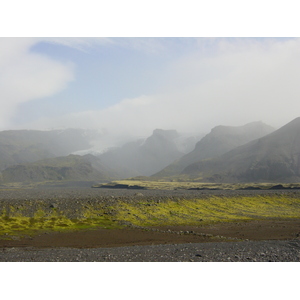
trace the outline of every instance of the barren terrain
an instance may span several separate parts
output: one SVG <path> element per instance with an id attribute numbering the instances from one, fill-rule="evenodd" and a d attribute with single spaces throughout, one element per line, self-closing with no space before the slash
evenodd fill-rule
<path id="1" fill-rule="evenodd" d="M 72 230 L 36 230 L 34 234 L 3 234 L 0 240 L 0 261 L 300 261 L 300 217 L 289 217 L 283 213 L 282 217 L 267 217 L 219 222 L 204 222 L 196 224 L 179 224 L 173 223 L 148 226 L 136 225 L 133 218 L 131 224 L 125 221 L 121 227 L 97 226 Z M 2 189 L 0 205 L 2 209 L 9 207 L 19 208 L 26 205 L 27 213 L 32 213 L 43 205 L 46 210 L 60 209 L 68 213 L 70 218 L 76 217 L 74 212 L 78 211 L 83 207 L 95 206 L 114 207 L 118 202 L 132 204 L 135 209 L 143 201 L 163 203 L 167 201 L 177 201 L 189 199 L 209 199 L 213 196 L 226 199 L 233 197 L 261 197 L 270 196 L 291 199 L 297 206 L 300 195 L 299 191 L 255 190 L 257 191 L 207 190 L 202 191 L 182 190 L 144 190 L 140 192 L 132 190 L 118 189 L 67 188 L 69 189 Z M 111 219 L 118 218 L 115 214 Z M 12 222 L 13 217 L 8 221 Z"/>

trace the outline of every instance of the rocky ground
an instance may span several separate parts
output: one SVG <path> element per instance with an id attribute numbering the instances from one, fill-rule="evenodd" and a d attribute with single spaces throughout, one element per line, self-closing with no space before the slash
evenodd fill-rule
<path id="1" fill-rule="evenodd" d="M 0 261 L 13 262 L 91 262 L 300 262 L 300 240 L 289 240 L 287 241 L 254 241 L 232 242 L 206 243 L 172 244 L 163 245 L 131 246 L 107 248 L 91 248 L 87 249 L 67 248 L 54 248 L 38 249 L 30 247 L 26 248 L 2 248 L 0 251 Z"/>
<path id="2" fill-rule="evenodd" d="M 267 220 L 242 223 L 221 224 L 202 227 L 177 226 L 147 230 L 131 228 L 127 229 L 102 229 L 64 233 L 44 233 L 36 236 L 13 240 L 0 240 L 0 262 L 26 261 L 90 261 L 108 262 L 145 261 L 160 262 L 177 261 L 195 262 L 206 261 L 245 261 L 249 262 L 262 261 L 277 261 L 296 262 L 300 261 L 300 220 Z M 299 197 L 299 191 L 185 191 L 181 190 L 171 191 L 145 190 L 145 191 L 80 188 L 73 189 L 44 189 L 0 190 L 1 195 L 0 206 L 4 206 L 10 203 L 26 204 L 30 203 L 33 208 L 36 201 L 42 201 L 48 205 L 79 207 L 84 202 L 103 202 L 112 204 L 119 199 L 130 201 L 134 201 L 138 198 L 159 199 L 178 197 L 191 198 L 200 197 L 204 198 L 213 195 L 224 196 L 249 195 L 271 193 L 288 193 L 292 197 Z"/>

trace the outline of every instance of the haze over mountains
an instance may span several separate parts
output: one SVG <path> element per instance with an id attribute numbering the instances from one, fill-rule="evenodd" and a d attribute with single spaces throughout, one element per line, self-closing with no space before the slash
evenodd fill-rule
<path id="1" fill-rule="evenodd" d="M 160 170 L 184 154 L 182 151 L 188 152 L 193 148 L 196 142 L 196 137 L 192 136 L 188 137 L 180 135 L 174 130 L 166 130 L 156 129 L 150 137 L 129 142 L 121 147 L 115 147 L 103 153 L 95 151 L 94 144 L 101 142 L 102 136 L 94 131 L 74 130 L 46 132 L 30 131 L 13 131 L 9 132 L 9 138 L 3 139 L 0 151 L 0 156 L 10 158 L 2 161 L 2 182 L 35 182 L 49 180 L 83 180 L 106 181 L 114 179 L 119 179 L 137 176 L 148 176 Z M 69 155 L 72 153 L 88 153 L 89 151 L 94 154 L 81 155 Z M 24 134 L 17 144 L 17 136 Z M 5 152 L 6 149 L 11 149 L 11 151 Z M 5 137 L 8 134 L 4 132 Z"/>
<path id="2" fill-rule="evenodd" d="M 261 122 L 255 122 L 236 127 L 228 126 L 216 126 L 204 138 L 180 135 L 176 130 L 169 130 L 155 129 L 149 138 L 133 140 L 120 147 L 113 148 L 103 153 L 98 153 L 82 155 L 72 155 L 79 151 L 92 152 L 95 140 L 101 144 L 101 134 L 91 131 L 72 129 L 61 131 L 6 131 L 0 132 L 0 156 L 1 178 L 2 183 L 17 182 L 72 181 L 85 181 L 104 182 L 113 180 L 138 176 L 150 176 L 154 179 L 172 180 L 176 179 L 212 182 L 291 182 L 300 180 L 300 117 L 277 130 Z"/>
<path id="3" fill-rule="evenodd" d="M 152 135 L 145 140 L 142 139 L 127 143 L 122 147 L 111 150 L 99 156 L 104 165 L 118 171 L 123 178 L 138 176 L 149 176 L 159 171 L 177 159 L 184 155 L 184 151 L 190 151 L 194 146 L 196 141 L 194 137 L 185 138 L 180 136 L 176 130 L 169 130 L 155 129 Z"/>
<path id="4" fill-rule="evenodd" d="M 261 122 L 254 122 L 241 126 L 234 127 L 232 126 L 217 126 L 212 129 L 211 132 L 201 139 L 196 145 L 194 150 L 177 160 L 156 174 L 153 175 L 156 177 L 163 177 L 177 175 L 183 171 L 189 165 L 198 161 L 221 155 L 235 148 L 248 142 L 261 137 L 275 130 L 273 128 Z"/>

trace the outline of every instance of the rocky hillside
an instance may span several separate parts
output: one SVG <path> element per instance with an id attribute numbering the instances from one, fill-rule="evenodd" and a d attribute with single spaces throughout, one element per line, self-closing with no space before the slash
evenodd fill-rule
<path id="1" fill-rule="evenodd" d="M 228 126 L 218 126 L 212 129 L 211 132 L 201 139 L 196 145 L 194 150 L 175 161 L 159 172 L 153 175 L 155 177 L 166 177 L 180 174 L 186 167 L 201 160 L 219 156 L 237 147 L 255 139 L 262 137 L 274 131 L 273 128 L 261 122 L 255 122 L 236 127 Z"/>
<path id="2" fill-rule="evenodd" d="M 281 128 L 266 136 L 255 140 L 244 145 L 236 148 L 228 152 L 217 158 L 205 160 L 192 164 L 185 168 L 182 173 L 192 178 L 198 178 L 202 180 L 214 182 L 271 182 L 295 182 L 300 180 L 300 118 L 297 118 Z"/>

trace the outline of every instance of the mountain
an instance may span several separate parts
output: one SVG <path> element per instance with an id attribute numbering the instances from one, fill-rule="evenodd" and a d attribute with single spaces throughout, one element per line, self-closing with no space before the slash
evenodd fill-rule
<path id="1" fill-rule="evenodd" d="M 194 163 L 186 167 L 182 173 L 191 178 L 197 178 L 204 181 L 219 182 L 292 182 L 300 181 L 300 117 L 296 119 L 265 137 L 260 138 L 238 147 L 228 152 L 217 158 L 209 159 Z"/>
<path id="2" fill-rule="evenodd" d="M 177 147 L 179 135 L 176 130 L 169 130 L 155 129 L 152 135 L 145 140 L 141 139 L 133 142 L 126 143 L 123 147 L 112 149 L 101 155 L 99 157 L 105 166 L 115 170 L 125 178 L 136 176 L 148 176 L 153 174 L 165 167 L 173 161 L 184 155 Z M 192 143 L 189 139 L 188 143 Z"/>
<path id="3" fill-rule="evenodd" d="M 79 129 L 68 129 L 64 130 L 41 131 L 35 130 L 16 130 L 0 131 L 0 170 L 2 170 L 13 165 L 37 161 L 42 159 L 67 155 L 75 151 L 91 148 L 90 142 L 98 135 L 95 131 L 91 131 Z"/>
<path id="4" fill-rule="evenodd" d="M 99 133 L 87 130 L 70 129 L 66 130 L 41 131 L 33 130 L 13 130 L 0 132 L 0 167 L 2 182 L 38 182 L 50 180 L 58 181 L 67 180 L 94 180 L 98 181 L 119 179 L 142 175 L 150 175 L 156 172 L 184 154 L 179 149 L 186 151 L 195 145 L 194 137 L 180 136 L 175 130 L 166 130 L 156 129 L 150 137 L 126 143 L 123 147 L 111 149 L 104 153 L 96 155 L 87 154 L 85 155 L 69 155 L 73 153 L 82 153 L 87 152 L 93 149 L 91 144 L 95 142 L 101 142 L 101 137 Z"/>
<path id="5" fill-rule="evenodd" d="M 88 181 L 93 180 L 98 182 L 103 181 L 112 180 L 117 174 L 101 164 L 100 160 L 92 155 L 78 156 L 80 155 L 68 155 L 70 156 L 52 158 L 41 160 L 36 162 L 16 165 L 9 167 L 2 171 L 1 176 L 1 180 L 3 183 L 12 182 L 31 182 L 56 181 L 69 180 Z"/>
<path id="6" fill-rule="evenodd" d="M 250 141 L 264 136 L 275 130 L 271 127 L 261 122 L 254 122 L 241 126 L 236 127 L 228 126 L 218 126 L 213 128 L 210 133 L 201 139 L 196 145 L 194 150 L 175 161 L 159 172 L 153 175 L 153 177 L 167 177 L 180 174 L 187 166 L 196 162 L 221 155 L 233 149 Z"/>

